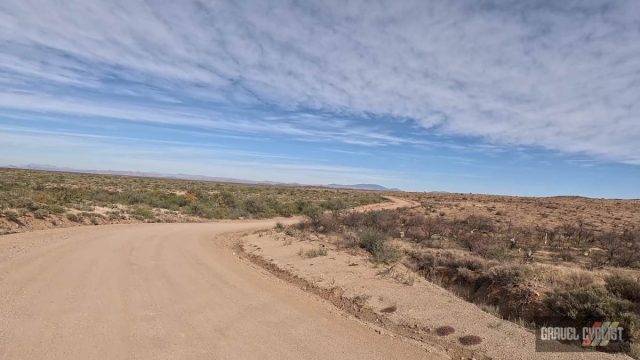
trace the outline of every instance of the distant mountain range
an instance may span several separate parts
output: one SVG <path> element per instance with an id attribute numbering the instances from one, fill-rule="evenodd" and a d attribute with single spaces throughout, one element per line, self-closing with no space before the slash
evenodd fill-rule
<path id="1" fill-rule="evenodd" d="M 401 191 L 401 190 L 394 188 L 388 188 L 384 186 L 376 184 L 353 184 L 349 185 L 339 184 L 329 184 L 325 186 L 332 188 L 345 189 L 369 190 L 380 191 Z"/>
<path id="2" fill-rule="evenodd" d="M 138 177 L 147 177 L 206 181 L 258 185 L 298 186 L 308 186 L 327 187 L 337 189 L 372 190 L 375 191 L 402 191 L 394 188 L 389 188 L 376 184 L 359 184 L 345 185 L 341 184 L 317 185 L 294 183 L 287 183 L 267 181 L 256 181 L 232 178 L 185 174 L 172 174 L 149 172 L 128 171 L 106 170 L 76 169 L 72 168 L 38 164 L 27 164 L 18 166 L 10 165 L 5 168 L 11 168 L 37 170 L 94 174 L 127 176 Z"/>

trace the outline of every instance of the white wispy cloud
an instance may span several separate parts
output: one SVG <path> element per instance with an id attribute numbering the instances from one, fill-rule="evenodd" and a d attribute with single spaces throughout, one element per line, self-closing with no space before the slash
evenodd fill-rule
<path id="1" fill-rule="evenodd" d="M 6 91 L 0 93 L 0 107 L 14 110 L 52 112 L 120 118 L 131 121 L 153 121 L 239 131 L 277 133 L 309 139 L 320 138 L 356 144 L 415 143 L 415 136 L 393 134 L 377 124 L 380 118 L 392 118 L 399 122 L 413 122 L 434 133 L 479 137 L 490 143 L 534 146 L 632 164 L 640 163 L 640 3 L 633 1 L 591 1 L 577 2 L 529 1 L 384 1 L 260 2 L 148 1 L 54 1 L 5 0 L 0 3 L 0 83 Z M 228 120 L 228 113 L 217 114 L 202 103 L 237 107 L 272 107 L 290 114 L 316 112 L 326 115 L 309 118 L 290 115 L 285 119 L 249 116 Z M 357 124 L 346 120 L 352 115 L 368 121 Z M 85 98 L 76 95 L 90 89 L 93 95 Z"/>

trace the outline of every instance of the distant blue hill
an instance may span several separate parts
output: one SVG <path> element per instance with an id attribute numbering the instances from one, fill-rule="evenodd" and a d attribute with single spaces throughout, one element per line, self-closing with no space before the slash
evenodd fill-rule
<path id="1" fill-rule="evenodd" d="M 376 184 L 353 184 L 349 185 L 341 184 L 328 184 L 327 187 L 343 189 L 351 189 L 364 190 L 387 191 L 401 191 L 398 189 L 392 188 L 388 188 L 384 186 Z"/>

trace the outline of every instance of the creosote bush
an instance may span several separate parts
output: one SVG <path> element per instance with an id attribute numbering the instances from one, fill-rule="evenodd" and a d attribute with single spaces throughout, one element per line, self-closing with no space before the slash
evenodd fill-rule
<path id="1" fill-rule="evenodd" d="M 604 320 L 613 321 L 619 321 L 621 325 L 625 330 L 629 340 L 634 341 L 638 340 L 640 328 L 640 317 L 636 311 L 636 305 L 630 301 L 619 297 L 613 294 L 603 287 L 595 286 L 571 289 L 568 290 L 556 289 L 545 298 L 545 304 L 558 319 L 563 320 L 569 320 L 577 322 L 586 326 L 590 325 L 595 321 L 600 321 Z"/>
<path id="2" fill-rule="evenodd" d="M 621 273 L 614 273 L 605 279 L 606 283 L 606 288 L 612 293 L 620 298 L 634 302 L 640 305 L 640 281 L 628 275 L 625 275 Z"/>
<path id="3" fill-rule="evenodd" d="M 359 236 L 359 246 L 371 254 L 372 258 L 375 262 L 390 263 L 398 260 L 401 256 L 401 252 L 397 249 L 389 244 L 388 243 L 388 236 L 378 230 L 371 228 L 369 228 L 362 231 Z"/>
<path id="4" fill-rule="evenodd" d="M 5 217 L 9 220 L 15 222 L 19 222 L 19 215 L 16 211 L 10 210 L 6 210 L 2 212 L 4 216 Z"/>

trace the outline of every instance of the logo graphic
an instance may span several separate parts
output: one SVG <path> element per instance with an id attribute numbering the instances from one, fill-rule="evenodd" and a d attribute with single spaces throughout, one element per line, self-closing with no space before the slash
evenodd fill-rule
<path id="1" fill-rule="evenodd" d="M 619 322 L 600 322 L 598 321 L 593 324 L 591 328 L 583 328 L 583 336 L 582 347 L 605 347 L 609 345 L 611 341 L 618 341 L 622 340 L 622 336 L 623 328 L 619 327 Z"/>
<path id="2" fill-rule="evenodd" d="M 571 326 L 564 324 L 557 326 L 544 326 L 539 328 L 537 332 L 536 347 L 536 351 L 541 352 L 576 352 L 588 350 L 604 351 L 611 352 L 624 351 L 628 344 L 624 337 L 624 329 L 618 321 L 597 321 L 588 326 L 577 325 Z"/>

